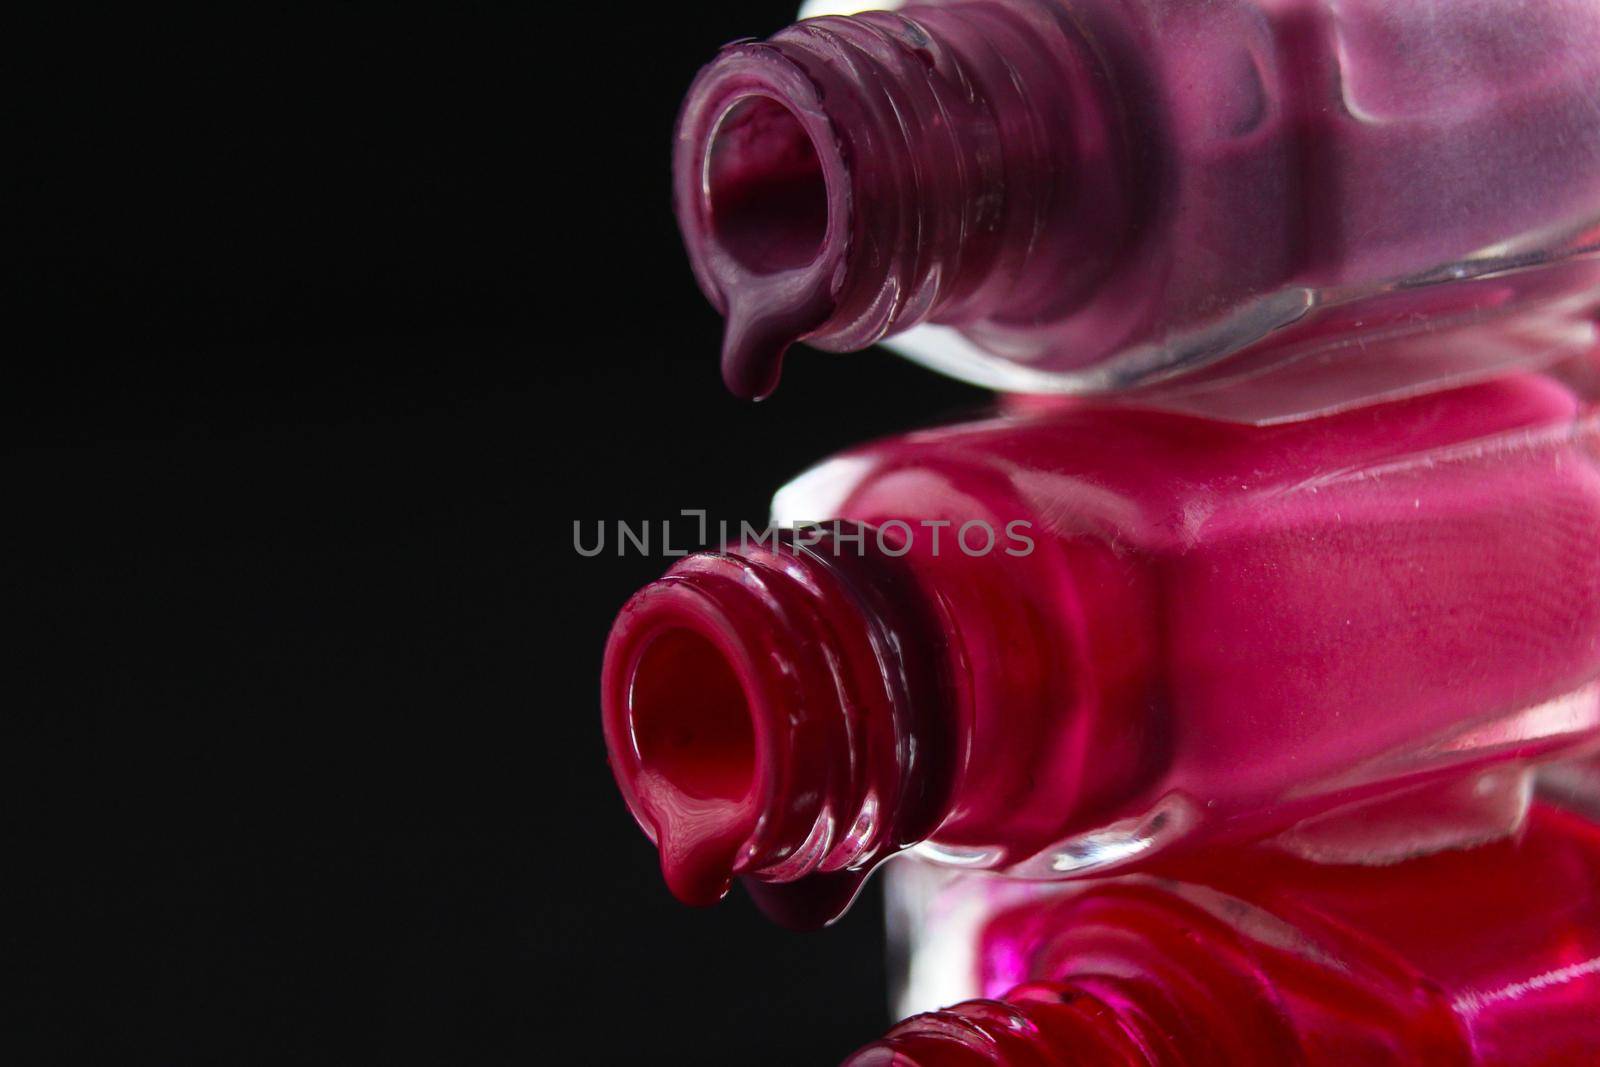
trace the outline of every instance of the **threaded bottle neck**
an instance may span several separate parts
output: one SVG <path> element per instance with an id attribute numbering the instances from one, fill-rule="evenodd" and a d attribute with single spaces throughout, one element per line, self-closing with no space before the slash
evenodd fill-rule
<path id="1" fill-rule="evenodd" d="M 1058 313 L 1081 299 L 1110 264 L 1130 225 L 1121 137 L 1109 99 L 1108 75 L 1064 7 L 1051 2 L 969 1 L 802 21 L 765 42 L 732 44 L 694 81 L 679 119 L 674 202 L 699 284 L 728 319 L 723 374 L 734 391 L 758 398 L 774 388 L 782 352 L 796 339 L 839 352 L 858 349 L 925 320 L 961 322 L 980 318 L 1027 321 Z"/>
<path id="2" fill-rule="evenodd" d="M 613 773 L 632 812 L 660 850 L 663 872 L 675 895 L 688 904 L 709 904 L 723 896 L 735 874 L 746 877 L 764 908 L 786 926 L 817 926 L 840 915 L 874 864 L 925 837 L 941 819 L 947 798 L 953 712 L 944 637 L 937 613 L 903 561 L 879 552 L 870 530 L 841 523 L 759 545 L 687 557 L 633 597 L 616 619 L 607 647 L 602 682 L 604 728 Z"/>
<path id="3" fill-rule="evenodd" d="M 1212 909 L 1173 890 L 1171 883 L 1139 879 L 1110 879 L 1017 907 L 987 920 L 980 956 L 985 960 L 983 981 L 1027 979 L 997 1000 L 974 1000 L 908 1019 L 845 1062 L 845 1067 L 969 1067 L 1034 1063 L 1166 1067 L 1200 1063 L 1248 1067 L 1273 1067 L 1304 1061 L 1299 1016 L 1286 1010 L 1267 963 L 1242 916 L 1266 917 L 1240 900 Z M 1212 862 L 1231 868 L 1242 857 L 1225 854 Z M 1378 1028 L 1391 1021 L 1376 1012 L 1368 1021 Z M 1287 921 L 1278 918 L 1274 936 L 1288 932 Z"/>
<path id="4" fill-rule="evenodd" d="M 843 1067 L 1005 1067 L 1016 1064 L 1154 1065 L 1171 1062 L 1161 1055 L 1161 1041 L 1150 1041 L 1151 1020 L 1142 1014 L 1130 994 L 1112 981 L 1099 991 L 1068 983 L 1038 982 L 1018 987 L 1001 1000 L 974 1000 L 908 1019 L 893 1028 L 885 1038 L 861 1049 L 844 1062 Z"/>
<path id="5" fill-rule="evenodd" d="M 1267 1067 L 1300 1061 L 1299 1040 L 1287 1029 L 1270 1000 L 1242 987 L 1237 981 L 1224 981 L 1232 1001 L 1202 990 L 1181 974 L 1166 982 L 1124 976 L 1114 964 L 1098 974 L 1090 960 L 1085 974 L 1060 981 L 1033 981 L 1014 988 L 1000 1000 L 975 1000 L 904 1020 L 879 1041 L 865 1047 L 843 1062 L 843 1067 L 1005 1067 L 1021 1064 L 1072 1064 L 1084 1067 L 1171 1067 L 1199 1063 L 1224 1063 L 1241 1067 Z M 1197 964 L 1202 973 L 1215 969 L 1202 959 Z"/>

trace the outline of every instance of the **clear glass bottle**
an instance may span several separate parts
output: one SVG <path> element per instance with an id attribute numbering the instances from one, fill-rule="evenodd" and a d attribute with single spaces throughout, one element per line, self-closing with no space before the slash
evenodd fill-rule
<path id="1" fill-rule="evenodd" d="M 675 207 L 700 287 L 729 320 L 723 370 L 734 391 L 760 397 L 775 387 L 781 354 L 794 341 L 845 352 L 885 340 L 911 357 L 967 380 L 1014 392 L 1080 392 L 1140 388 L 1181 408 L 1214 403 L 1252 420 L 1287 418 L 1565 356 L 1590 341 L 1600 288 L 1600 4 L 1593 0 L 1472 0 L 1398 4 L 1383 0 L 931 0 L 888 11 L 807 19 L 765 41 L 730 44 L 697 78 L 684 103 L 675 150 Z M 1218 384 L 1265 377 L 1273 384 L 1240 410 Z"/>
<path id="2" fill-rule="evenodd" d="M 1300 855 L 1332 862 L 1384 862 L 1505 833 L 1522 813 L 1528 790 L 1518 767 L 1574 751 L 1600 737 L 1600 437 L 1594 358 L 1547 373 L 1523 374 L 1294 423 L 1255 427 L 1087 400 L 1016 406 L 996 418 L 883 440 L 827 461 L 777 493 L 773 511 L 795 533 L 684 558 L 622 608 L 607 647 L 601 695 L 611 765 L 633 814 L 659 847 L 668 882 L 686 902 L 711 903 L 740 875 L 770 912 L 797 926 L 839 915 L 874 865 L 907 847 L 943 863 L 1051 879 L 1133 867 L 1215 842 L 1275 836 Z"/>
<path id="3" fill-rule="evenodd" d="M 1600 825 L 1541 802 L 1515 837 L 1384 866 L 1326 866 L 1271 848 L 1218 848 L 1155 874 L 1032 887 L 1032 898 L 1017 900 L 999 878 L 959 873 L 943 880 L 934 917 L 947 919 L 964 908 L 974 919 L 926 932 L 930 940 L 953 940 L 971 963 L 969 981 L 982 998 L 909 1019 L 845 1062 L 849 1067 L 971 1067 L 1044 1063 L 1304 1067 L 1410 1063 L 1554 1067 L 1600 1060 Z"/>

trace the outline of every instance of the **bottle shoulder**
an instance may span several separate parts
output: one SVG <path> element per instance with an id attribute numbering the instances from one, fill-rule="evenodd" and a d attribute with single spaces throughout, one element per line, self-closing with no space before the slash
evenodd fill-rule
<path id="1" fill-rule="evenodd" d="M 1385 499 L 1391 489 L 1415 502 L 1419 487 L 1457 485 L 1474 499 L 1489 501 L 1495 471 L 1526 480 L 1530 464 L 1543 470 L 1549 457 L 1564 457 L 1566 478 L 1595 465 L 1593 406 L 1584 391 L 1552 375 L 1525 374 L 1354 410 L 1312 421 L 1253 426 L 1112 402 L 1017 404 L 993 417 L 892 438 L 847 452 L 811 469 L 779 492 L 774 513 L 783 522 L 845 514 L 871 522 L 873 515 L 959 505 L 978 512 L 1007 507 L 1020 517 L 1181 526 L 1236 505 L 1259 511 L 1306 499 L 1316 508 L 1335 496 L 1344 503 Z M 1546 479 L 1552 486 L 1564 479 L 1553 469 Z"/>

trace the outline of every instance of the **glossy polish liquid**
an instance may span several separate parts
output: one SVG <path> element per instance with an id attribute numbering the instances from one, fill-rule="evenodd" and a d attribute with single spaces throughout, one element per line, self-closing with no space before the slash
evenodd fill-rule
<path id="1" fill-rule="evenodd" d="M 731 44 L 693 83 L 680 117 L 675 160 L 675 209 L 700 286 L 728 319 L 722 370 L 735 393 L 758 398 L 775 388 L 783 352 L 797 339 L 836 352 L 860 349 L 925 321 L 954 327 L 939 350 L 909 346 L 913 354 L 950 372 L 1015 392 L 1122 388 L 1196 369 L 1245 348 L 1288 363 L 1315 353 L 1410 367 L 1398 377 L 1430 380 L 1459 370 L 1416 355 L 1412 341 L 1515 314 L 1550 319 L 1553 346 L 1600 304 L 1600 129 L 1592 110 L 1600 85 L 1600 6 L 1589 0 L 1473 0 L 1401 5 L 1382 0 L 948 0 L 853 16 L 807 19 L 765 41 Z M 1470 365 L 1480 358 L 1466 344 L 1452 354 Z"/>
<path id="2" fill-rule="evenodd" d="M 1465 851 L 1451 851 L 1386 867 L 1332 867 L 1307 863 L 1271 849 L 1216 849 L 1161 877 L 1106 879 L 999 913 L 982 929 L 978 953 L 989 998 L 912 1018 L 846 1061 L 848 1067 L 974 1067 L 987 1064 L 1264 1065 L 1430 1064 L 1562 1067 L 1594 1062 L 1600 1027 L 1600 826 L 1540 803 L 1518 836 Z"/>
<path id="3" fill-rule="evenodd" d="M 1485 772 L 1567 752 L 1600 736 L 1600 449 L 1592 361 L 1553 374 L 1523 375 L 1300 423 L 1255 427 L 1078 401 L 881 442 L 830 460 L 778 493 L 778 518 L 842 520 L 779 544 L 736 546 L 683 559 L 622 608 L 607 647 L 601 691 L 608 753 L 624 799 L 659 849 L 668 885 L 687 903 L 710 904 L 740 875 L 767 909 L 790 925 L 814 925 L 840 914 L 874 865 L 909 846 L 936 860 L 1051 879 L 1131 867 L 1214 842 L 1280 835 L 1303 856 L 1382 863 L 1503 833 L 1521 812 L 1515 787 L 1478 805 L 1474 784 Z"/>

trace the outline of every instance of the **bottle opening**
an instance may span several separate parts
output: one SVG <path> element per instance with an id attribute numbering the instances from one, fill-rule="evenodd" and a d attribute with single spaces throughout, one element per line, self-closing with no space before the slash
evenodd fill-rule
<path id="1" fill-rule="evenodd" d="M 946 754 L 959 746 L 946 722 L 956 712 L 944 669 L 948 642 L 915 575 L 888 556 L 870 559 L 786 533 L 761 545 L 690 555 L 633 595 L 619 613 L 608 639 L 601 681 L 602 717 L 608 760 L 630 810 L 657 848 L 664 877 L 675 896 L 693 906 L 713 905 L 742 876 L 764 911 L 794 929 L 818 927 L 841 915 L 877 862 L 924 838 L 948 810 Z"/>
<path id="2" fill-rule="evenodd" d="M 744 268 L 756 274 L 771 274 L 803 267 L 820 255 L 827 231 L 829 204 L 822 163 L 814 143 L 798 118 L 778 100 L 763 96 L 749 96 L 735 102 L 721 118 L 707 150 L 704 178 L 709 203 L 711 226 L 719 245 Z"/>
<path id="3" fill-rule="evenodd" d="M 756 775 L 756 742 L 750 708 L 743 686 L 722 652 L 707 637 L 688 629 L 671 629 L 654 638 L 640 656 L 631 680 L 630 705 L 633 735 L 643 770 L 660 775 L 682 794 L 699 799 L 737 801 L 748 795 Z"/>

